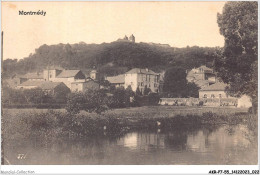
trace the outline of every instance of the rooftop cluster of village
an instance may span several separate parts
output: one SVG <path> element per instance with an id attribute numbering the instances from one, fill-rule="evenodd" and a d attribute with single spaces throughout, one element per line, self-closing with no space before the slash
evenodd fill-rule
<path id="1" fill-rule="evenodd" d="M 66 89 L 72 92 L 84 92 L 90 89 L 95 90 L 95 89 L 106 88 L 100 82 L 101 77 L 96 69 L 93 69 L 89 74 L 85 74 L 80 70 L 67 70 L 63 68 L 52 66 L 48 67 L 41 72 L 37 72 L 29 73 L 19 76 L 15 76 L 11 79 L 5 81 L 11 88 L 20 89 L 27 89 L 40 88 L 46 91 L 49 91 L 62 89 Z M 163 82 L 163 74 L 156 73 L 148 68 L 144 69 L 138 68 L 134 68 L 122 74 L 116 76 L 104 77 L 110 84 L 110 86 L 113 86 L 117 88 L 122 87 L 126 89 L 129 85 L 134 92 L 138 87 L 142 94 L 145 88 L 149 88 L 153 93 L 157 93 L 162 92 Z M 207 67 L 203 65 L 197 68 L 190 70 L 187 74 L 187 78 L 188 82 L 193 82 L 200 88 L 199 95 L 200 98 L 229 98 L 225 91 L 226 84 L 219 82 L 213 69 Z"/>

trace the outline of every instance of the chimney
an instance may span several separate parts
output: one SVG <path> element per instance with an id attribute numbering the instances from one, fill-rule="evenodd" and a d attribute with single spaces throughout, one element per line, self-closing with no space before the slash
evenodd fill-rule
<path id="1" fill-rule="evenodd" d="M 146 71 L 149 72 L 149 70 L 150 69 L 146 68 Z"/>

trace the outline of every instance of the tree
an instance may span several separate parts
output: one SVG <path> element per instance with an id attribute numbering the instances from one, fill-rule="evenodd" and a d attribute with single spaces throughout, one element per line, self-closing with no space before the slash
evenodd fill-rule
<path id="1" fill-rule="evenodd" d="M 186 97 L 193 97 L 198 98 L 199 96 L 199 87 L 194 83 L 187 83 L 186 88 Z"/>
<path id="2" fill-rule="evenodd" d="M 42 89 L 38 88 L 33 88 L 35 89 L 27 89 L 23 90 L 23 93 L 27 101 L 27 103 L 32 104 L 39 104 L 43 103 L 43 100 L 45 95 Z"/>
<path id="3" fill-rule="evenodd" d="M 66 108 L 67 112 L 71 113 L 72 114 L 76 114 L 80 112 L 80 110 L 84 110 L 90 113 L 94 112 L 98 114 L 100 114 L 105 111 L 109 109 L 107 102 L 107 96 L 104 90 L 89 90 L 84 93 L 72 93 L 68 95 Z"/>
<path id="4" fill-rule="evenodd" d="M 67 111 L 68 112 L 72 114 L 76 114 L 80 112 L 80 110 L 83 110 L 83 105 L 85 102 L 85 97 L 83 93 L 70 93 L 67 98 L 67 103 L 65 108 Z"/>
<path id="5" fill-rule="evenodd" d="M 164 80 L 163 91 L 167 93 L 170 93 L 172 97 L 197 97 L 198 91 L 199 88 L 193 83 L 188 83 L 187 79 L 186 78 L 187 74 L 185 69 L 181 67 L 172 67 L 167 70 L 166 69 Z"/>
<path id="6" fill-rule="evenodd" d="M 218 15 L 217 21 L 220 28 L 220 32 L 225 38 L 225 43 L 224 50 L 220 58 L 216 60 L 215 65 L 218 72 L 218 76 L 220 76 L 224 82 L 230 84 L 229 92 L 232 92 L 232 95 L 236 96 L 240 96 L 244 94 L 248 95 L 252 98 L 253 106 L 257 107 L 257 61 L 258 53 L 257 55 L 258 47 L 258 6 L 258 2 L 248 1 L 242 2 L 227 2 L 223 9 L 223 13 Z"/>
<path id="7" fill-rule="evenodd" d="M 136 94 L 137 96 L 141 96 L 142 94 L 140 90 L 139 85 L 136 90 Z"/>
<path id="8" fill-rule="evenodd" d="M 148 86 L 146 85 L 145 84 L 143 95 L 148 95 L 151 91 L 151 89 L 146 87 Z"/>

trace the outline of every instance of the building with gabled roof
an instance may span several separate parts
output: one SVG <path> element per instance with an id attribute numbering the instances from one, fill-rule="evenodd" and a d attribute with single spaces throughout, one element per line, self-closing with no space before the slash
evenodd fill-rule
<path id="1" fill-rule="evenodd" d="M 18 89 L 33 89 L 37 88 L 41 89 L 47 93 L 50 94 L 55 95 L 53 94 L 57 93 L 61 92 L 66 94 L 70 92 L 70 90 L 63 82 L 59 82 L 43 81 L 31 80 L 27 80 L 29 81 L 26 81 L 17 86 Z"/>
<path id="2" fill-rule="evenodd" d="M 159 92 L 160 80 L 160 74 L 156 73 L 153 71 L 149 69 L 134 68 L 123 74 L 111 77 L 107 77 L 106 80 L 107 80 L 113 85 L 116 87 L 124 87 L 125 89 L 129 87 L 131 87 L 133 91 L 136 91 L 138 87 L 139 89 L 143 94 L 145 88 L 147 88 L 151 89 L 151 92 Z"/>
<path id="3" fill-rule="evenodd" d="M 188 72 L 187 73 L 187 78 L 186 76 L 187 81 L 192 83 L 192 82 L 196 84 L 199 88 L 204 88 L 206 86 L 216 83 L 218 81 L 215 73 L 213 69 L 209 68 L 204 65 L 201 66 L 197 68 L 194 68 Z"/>
<path id="4" fill-rule="evenodd" d="M 87 80 L 89 81 L 81 82 L 72 82 L 71 85 L 71 91 L 74 92 L 84 92 L 88 90 L 96 90 L 100 89 L 100 87 L 99 83 L 98 83 L 92 79 Z"/>
<path id="5" fill-rule="evenodd" d="M 121 74 L 119 75 L 110 77 L 106 77 L 106 80 L 110 82 L 110 84 L 116 87 L 116 88 L 119 87 L 124 87 L 125 81 L 125 74 Z"/>
<path id="6" fill-rule="evenodd" d="M 77 79 L 84 79 L 85 77 L 85 75 L 80 71 L 82 70 L 63 70 L 61 73 L 56 76 L 56 78 L 69 78 L 73 77 Z"/>
<path id="7" fill-rule="evenodd" d="M 57 68 L 53 68 L 47 67 L 49 68 L 45 69 L 43 74 L 44 76 L 44 80 L 46 81 L 59 82 L 63 82 L 67 87 L 71 89 L 71 83 L 74 82 L 85 82 L 86 77 L 85 76 L 81 70 L 67 70 L 63 69 L 63 70 Z"/>
<path id="8" fill-rule="evenodd" d="M 156 93 L 159 92 L 160 78 L 160 74 L 156 73 L 148 68 L 144 69 L 136 68 L 134 68 L 129 71 L 125 73 L 125 86 L 124 84 L 125 89 L 130 86 L 134 92 L 135 91 L 136 91 L 138 87 L 139 89 L 143 94 L 145 88 L 149 88 L 151 91 Z"/>
<path id="9" fill-rule="evenodd" d="M 147 74 L 154 75 L 158 75 L 160 74 L 156 73 L 153 71 L 147 68 L 145 69 L 138 68 L 134 68 L 125 73 L 126 74 Z"/>
<path id="10" fill-rule="evenodd" d="M 24 75 L 22 75 L 16 76 L 20 79 L 20 83 L 22 83 L 28 80 L 31 80 L 44 81 L 43 75 L 44 74 L 39 72 L 36 72 L 32 73 L 28 73 Z"/>
<path id="11" fill-rule="evenodd" d="M 217 83 L 210 85 L 199 90 L 199 98 L 210 98 L 227 99 L 236 99 L 237 101 L 237 107 L 241 107 L 248 108 L 252 106 L 252 102 L 250 97 L 246 95 L 242 95 L 242 96 L 238 98 L 230 96 L 228 94 L 227 88 L 229 85 L 222 82 L 217 82 Z"/>
<path id="12" fill-rule="evenodd" d="M 213 84 L 205 87 L 199 90 L 199 98 L 229 98 L 228 94 L 226 93 L 226 89 L 228 86 L 227 84 L 220 82 Z"/>

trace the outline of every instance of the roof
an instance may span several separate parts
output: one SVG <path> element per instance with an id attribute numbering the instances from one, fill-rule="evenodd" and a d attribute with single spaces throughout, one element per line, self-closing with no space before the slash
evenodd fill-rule
<path id="1" fill-rule="evenodd" d="M 24 82 L 17 86 L 37 86 L 37 87 L 41 85 L 43 82 L 43 81 L 32 80 L 28 80 Z"/>
<path id="2" fill-rule="evenodd" d="M 61 82 L 57 82 L 43 81 L 41 81 L 29 80 L 27 81 L 26 81 L 19 85 L 17 86 L 34 86 L 40 88 L 44 90 L 51 90 L 58 86 L 58 85 L 63 84 L 65 83 Z"/>
<path id="3" fill-rule="evenodd" d="M 209 68 L 204 65 L 201 66 L 196 69 L 203 69 L 204 73 L 213 73 L 214 72 L 212 68 Z"/>
<path id="4" fill-rule="evenodd" d="M 125 76 L 126 75 L 122 74 L 120 75 L 119 75 L 111 77 L 107 77 L 107 79 L 110 83 L 115 84 L 121 84 L 125 83 Z"/>
<path id="5" fill-rule="evenodd" d="M 56 77 L 59 78 L 64 78 L 73 77 L 77 75 L 80 71 L 81 70 L 64 70 Z"/>
<path id="6" fill-rule="evenodd" d="M 198 86 L 201 87 L 207 85 L 209 85 L 209 82 L 206 80 L 198 80 L 196 81 L 195 79 L 194 83 Z"/>
<path id="7" fill-rule="evenodd" d="M 62 82 L 55 82 L 45 81 L 38 87 L 44 90 L 51 90 L 57 87 L 58 85 L 63 84 L 65 85 L 63 86 L 67 86 Z"/>
<path id="8" fill-rule="evenodd" d="M 214 84 L 213 84 L 202 89 L 199 91 L 225 91 L 225 90 L 228 85 L 224 83 L 219 82 Z"/>
<path id="9" fill-rule="evenodd" d="M 20 78 L 33 79 L 43 79 L 43 74 L 41 73 L 27 73 L 27 74 L 19 76 Z"/>
<path id="10" fill-rule="evenodd" d="M 209 68 L 204 65 L 203 65 L 198 68 L 196 69 L 202 68 L 205 72 L 205 70 L 212 71 L 214 70 L 210 68 Z"/>
<path id="11" fill-rule="evenodd" d="M 134 68 L 129 71 L 124 74 L 132 74 L 139 73 L 146 74 L 159 75 L 153 71 L 149 69 L 142 69 L 138 68 Z"/>
<path id="12" fill-rule="evenodd" d="M 4 79 L 2 80 L 3 82 L 4 83 L 9 86 L 9 87 L 14 88 L 18 85 L 19 85 L 19 82 L 17 78 L 13 78 L 15 79 Z"/>

